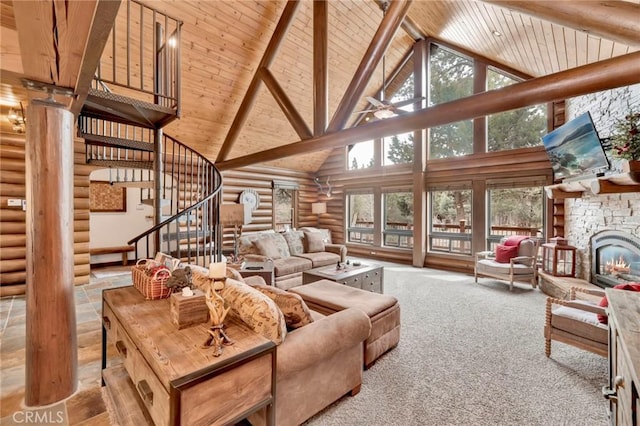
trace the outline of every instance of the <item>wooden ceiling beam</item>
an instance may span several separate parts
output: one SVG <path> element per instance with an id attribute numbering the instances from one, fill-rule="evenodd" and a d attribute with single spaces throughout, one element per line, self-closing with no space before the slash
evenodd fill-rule
<path id="1" fill-rule="evenodd" d="M 13 3 L 16 25 L 24 75 L 27 79 L 59 87 L 72 89 L 76 95 L 80 92 L 85 93 L 85 97 L 65 98 L 66 106 L 79 105 L 74 108 L 78 110 L 86 97 L 92 76 L 96 69 L 102 50 L 114 21 L 121 0 L 89 0 L 83 1 L 49 0 L 47 1 L 18 1 Z"/>
<path id="2" fill-rule="evenodd" d="M 262 80 L 265 84 L 280 107 L 286 117 L 300 138 L 303 139 L 311 138 L 312 134 L 306 123 L 273 75 L 268 69 L 262 68 L 259 73 Z"/>
<path id="3" fill-rule="evenodd" d="M 299 0 L 289 0 L 286 5 L 260 62 L 244 96 L 242 102 L 222 145 L 217 157 L 216 162 L 224 161 L 228 156 L 257 98 L 261 82 L 260 74 L 260 70 L 264 68 L 268 69 L 276 55 L 288 30 L 292 23 L 296 12 L 300 4 Z"/>
<path id="4" fill-rule="evenodd" d="M 470 119 L 500 112 L 620 87 L 640 83 L 640 51 L 529 80 L 500 89 L 481 93 L 461 99 L 405 114 L 396 117 L 351 128 L 240 157 L 216 164 L 220 170 L 227 170 L 295 155 L 341 147 L 362 141 Z"/>
<path id="5" fill-rule="evenodd" d="M 340 103 L 337 108 L 329 125 L 328 130 L 332 132 L 343 129 L 347 123 L 356 106 L 362 97 L 371 78 L 376 68 L 394 37 L 398 29 L 402 23 L 413 0 L 398 0 L 391 2 L 385 15 L 381 22 L 350 83 L 346 90 Z"/>
<path id="6" fill-rule="evenodd" d="M 313 74 L 314 96 L 313 100 L 314 112 L 314 135 L 317 136 L 325 133 L 328 123 L 329 99 L 328 62 L 328 4 L 327 0 L 319 0 L 313 2 Z"/>
<path id="7" fill-rule="evenodd" d="M 612 40 L 635 46 L 640 45 L 640 4 L 624 1 L 609 0 L 599 1 L 532 1 L 510 0 L 482 0 L 486 2 L 527 14 L 581 31 L 589 33 Z"/>

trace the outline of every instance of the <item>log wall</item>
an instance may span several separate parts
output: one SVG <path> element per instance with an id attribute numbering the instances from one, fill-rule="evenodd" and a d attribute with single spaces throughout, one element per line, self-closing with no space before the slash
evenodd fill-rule
<path id="1" fill-rule="evenodd" d="M 260 201 L 258 209 L 253 212 L 251 223 L 243 227 L 243 232 L 249 232 L 273 229 L 273 182 L 291 182 L 298 185 L 298 208 L 297 221 L 298 227 L 307 226 L 316 226 L 318 222 L 317 215 L 311 214 L 311 204 L 317 200 L 317 187 L 310 173 L 263 167 L 246 167 L 241 169 L 225 171 L 223 175 L 223 203 L 238 203 L 240 194 L 246 189 L 254 189 L 259 195 Z M 225 235 L 227 242 L 229 236 Z"/>
<path id="2" fill-rule="evenodd" d="M 26 199 L 25 176 L 25 135 L 2 134 L 0 147 L 0 297 L 25 293 L 26 283 L 26 213 L 21 207 L 8 207 L 8 199 Z M 96 168 L 85 164 L 84 143 L 83 139 L 75 139 L 74 148 L 74 285 L 89 284 L 90 268 L 89 243 L 90 239 L 89 220 L 89 173 Z"/>

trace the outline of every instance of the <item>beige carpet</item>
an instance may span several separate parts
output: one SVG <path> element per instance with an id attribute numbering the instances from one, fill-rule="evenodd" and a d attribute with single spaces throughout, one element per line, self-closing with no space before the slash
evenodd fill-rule
<path id="1" fill-rule="evenodd" d="M 399 298 L 402 311 L 402 325 L 400 345 L 377 361 L 371 369 L 365 371 L 361 393 L 353 397 L 345 397 L 308 421 L 308 425 L 335 426 L 354 425 L 382 426 L 431 425 L 590 425 L 607 425 L 606 404 L 601 395 L 601 388 L 607 381 L 607 359 L 560 343 L 552 343 L 552 358 L 545 358 L 543 333 L 545 294 L 524 284 L 516 284 L 512 293 L 507 284 L 483 278 L 479 284 L 473 284 L 473 277 L 439 271 L 407 267 L 385 266 L 385 292 Z"/>

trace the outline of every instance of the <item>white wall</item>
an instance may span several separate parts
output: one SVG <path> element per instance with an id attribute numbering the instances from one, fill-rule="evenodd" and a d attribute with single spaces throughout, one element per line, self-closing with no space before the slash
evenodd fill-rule
<path id="1" fill-rule="evenodd" d="M 127 241 L 148 229 L 153 225 L 153 220 L 146 217 L 154 214 L 152 206 L 140 203 L 140 188 L 127 188 L 127 205 L 126 212 L 90 212 L 90 247 L 95 248 L 127 245 Z M 121 254 L 91 256 L 91 264 L 121 261 Z M 90 180 L 109 181 L 109 173 L 108 168 L 91 172 Z M 128 256 L 133 257 L 132 252 Z"/>

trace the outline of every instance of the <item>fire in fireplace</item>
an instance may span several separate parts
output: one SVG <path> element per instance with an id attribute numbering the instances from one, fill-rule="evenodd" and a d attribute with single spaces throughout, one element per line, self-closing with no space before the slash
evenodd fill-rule
<path id="1" fill-rule="evenodd" d="M 607 230 L 594 234 L 591 238 L 591 270 L 591 282 L 601 287 L 611 287 L 615 285 L 630 282 L 640 282 L 640 238 L 624 232 L 611 230 Z"/>

